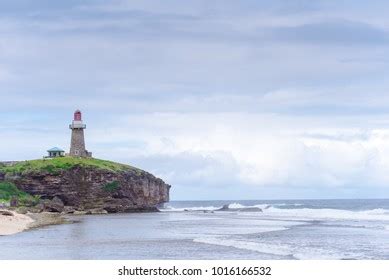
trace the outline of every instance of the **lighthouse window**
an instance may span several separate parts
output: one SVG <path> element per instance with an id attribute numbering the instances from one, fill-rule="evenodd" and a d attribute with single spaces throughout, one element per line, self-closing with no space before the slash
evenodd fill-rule
<path id="1" fill-rule="evenodd" d="M 75 112 L 74 116 L 74 120 L 77 121 L 81 121 L 81 112 Z"/>

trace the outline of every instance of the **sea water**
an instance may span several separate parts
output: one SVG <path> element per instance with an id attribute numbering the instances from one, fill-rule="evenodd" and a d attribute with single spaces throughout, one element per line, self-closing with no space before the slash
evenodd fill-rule
<path id="1" fill-rule="evenodd" d="M 332 259 L 389 259 L 389 200 L 305 200 L 259 201 L 183 201 L 172 202 L 161 206 L 159 213 L 137 213 L 70 217 L 72 223 L 45 227 L 24 232 L 11 236 L 0 236 L 0 259 Z"/>

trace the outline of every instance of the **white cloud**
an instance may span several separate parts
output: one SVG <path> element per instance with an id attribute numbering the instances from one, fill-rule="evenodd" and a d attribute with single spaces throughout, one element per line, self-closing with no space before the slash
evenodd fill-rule
<path id="1" fill-rule="evenodd" d="M 300 186 L 305 190 L 298 194 L 306 194 L 315 189 L 318 197 L 328 190 L 374 193 L 374 188 L 388 189 L 389 148 L 388 143 L 389 119 L 386 112 L 389 105 L 387 30 L 388 22 L 385 9 L 360 4 L 346 5 L 324 1 L 305 1 L 303 5 L 280 1 L 131 1 L 122 0 L 81 6 L 72 2 L 44 9 L 45 0 L 27 11 L 14 6 L 0 10 L 0 98 L 1 102 L 0 159 L 8 160 L 41 157 L 50 146 L 66 147 L 69 143 L 68 116 L 78 107 L 86 110 L 88 147 L 96 156 L 136 164 L 161 176 L 179 188 L 201 189 L 202 194 L 208 194 L 206 187 L 222 187 L 230 194 L 236 194 L 244 185 L 262 190 L 275 189 L 284 193 L 296 193 Z M 378 16 L 366 18 L 365 13 Z"/>
<path id="2" fill-rule="evenodd" d="M 343 188 L 352 187 L 389 186 L 389 177 L 385 172 L 389 167 L 389 129 L 366 129 L 357 127 L 360 119 L 355 119 L 351 122 L 347 117 L 331 121 L 319 118 L 309 121 L 302 118 L 271 115 L 233 113 L 229 114 L 152 114 L 133 116 L 119 120 L 108 129 L 91 133 L 90 137 L 96 147 L 112 142 L 111 135 L 115 135 L 115 140 L 122 143 L 121 148 L 108 149 L 103 155 L 129 162 L 140 159 L 147 167 L 147 161 L 160 160 L 166 168 L 149 163 L 164 178 L 176 184 L 190 185 L 190 181 L 197 184 L 214 185 L 211 181 L 227 184 L 232 181 L 238 184 L 266 187 L 280 186 L 318 188 L 324 187 Z M 126 148 L 126 143 L 141 141 L 142 148 L 136 147 Z M 191 160 L 195 163 L 204 163 L 190 165 Z M 138 125 L 132 130 L 133 123 Z M 365 121 L 361 126 L 368 126 Z"/>

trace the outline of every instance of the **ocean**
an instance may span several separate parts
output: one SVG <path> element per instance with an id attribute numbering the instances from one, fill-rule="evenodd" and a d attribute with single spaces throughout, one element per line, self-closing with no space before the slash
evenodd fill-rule
<path id="1" fill-rule="evenodd" d="M 316 260 L 323 259 L 337 260 L 342 259 L 389 259 L 389 200 L 290 200 L 216 201 L 175 201 L 161 206 L 159 213 L 134 213 L 105 215 L 75 216 L 70 218 L 74 223 L 51 226 L 31 230 L 11 236 L 0 236 L 0 259 L 160 259 L 312 259 Z"/>

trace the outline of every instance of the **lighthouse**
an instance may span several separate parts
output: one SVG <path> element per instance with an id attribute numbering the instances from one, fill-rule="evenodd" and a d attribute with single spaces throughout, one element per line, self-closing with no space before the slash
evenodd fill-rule
<path id="1" fill-rule="evenodd" d="M 85 147 L 84 129 L 86 129 L 86 125 L 83 123 L 82 118 L 82 114 L 80 110 L 76 110 L 74 114 L 74 118 L 72 122 L 73 123 L 69 125 L 69 127 L 72 131 L 71 139 L 71 143 L 69 155 L 75 157 L 91 157 L 92 153 L 88 152 Z"/>

